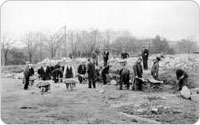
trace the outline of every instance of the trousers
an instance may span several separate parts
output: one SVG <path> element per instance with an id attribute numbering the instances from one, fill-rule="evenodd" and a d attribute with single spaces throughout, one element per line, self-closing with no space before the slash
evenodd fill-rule
<path id="1" fill-rule="evenodd" d="M 92 88 L 92 84 L 94 89 L 95 88 L 96 88 L 95 78 L 93 77 L 88 77 L 89 86 L 87 87 Z"/>

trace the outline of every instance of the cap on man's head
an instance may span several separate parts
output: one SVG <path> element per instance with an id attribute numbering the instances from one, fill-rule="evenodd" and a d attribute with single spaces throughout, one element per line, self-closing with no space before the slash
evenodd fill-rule
<path id="1" fill-rule="evenodd" d="M 139 56 L 138 60 L 142 61 L 142 58 L 140 57 Z"/>
<path id="2" fill-rule="evenodd" d="M 156 60 L 160 61 L 162 59 L 160 57 L 156 57 Z"/>

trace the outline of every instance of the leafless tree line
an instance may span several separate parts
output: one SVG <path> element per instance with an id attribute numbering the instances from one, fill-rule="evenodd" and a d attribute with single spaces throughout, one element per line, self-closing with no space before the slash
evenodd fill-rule
<path id="1" fill-rule="evenodd" d="M 172 45 L 169 43 L 173 43 L 173 41 L 170 41 L 158 35 L 154 38 L 142 39 L 138 39 L 133 36 L 130 32 L 126 31 L 119 31 L 121 32 L 110 30 L 102 31 L 95 29 L 89 31 L 85 31 L 67 30 L 64 27 L 53 33 L 51 32 L 29 32 L 23 36 L 24 37 L 19 40 L 24 44 L 24 48 L 17 48 L 13 46 L 14 40 L 6 34 L 1 37 L 1 42 L 2 46 L 1 50 L 2 54 L 1 58 L 1 62 L 3 65 L 14 64 L 14 62 L 17 64 L 21 64 L 27 61 L 31 61 L 29 62 L 35 63 L 42 60 L 46 58 L 56 59 L 60 59 L 62 57 L 66 57 L 70 56 L 71 58 L 78 57 L 88 57 L 92 52 L 96 51 L 100 52 L 106 49 L 113 55 L 119 55 L 123 51 L 127 51 L 131 55 L 136 55 L 140 54 L 143 46 L 150 49 L 150 54 L 159 53 L 171 54 L 180 53 L 190 53 L 194 51 L 198 51 L 198 46 L 197 42 L 193 42 L 185 39 L 181 40 Z"/>

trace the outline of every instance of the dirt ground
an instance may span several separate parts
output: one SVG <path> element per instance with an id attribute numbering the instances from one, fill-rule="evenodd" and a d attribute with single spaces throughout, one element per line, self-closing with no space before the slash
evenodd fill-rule
<path id="1" fill-rule="evenodd" d="M 28 90 L 23 90 L 22 80 L 18 79 L 6 78 L 1 78 L 1 117 L 3 122 L 13 124 L 64 124 L 72 123 L 111 124 L 138 124 L 142 123 L 146 124 L 151 123 L 165 123 L 192 124 L 198 121 L 199 115 L 199 102 L 195 102 L 190 100 L 184 99 L 177 94 L 172 94 L 172 86 L 168 85 L 164 85 L 164 91 L 156 92 L 145 90 L 143 92 L 127 90 L 118 90 L 119 86 L 113 85 L 102 85 L 101 83 L 97 83 L 97 89 L 89 89 L 87 84 L 78 84 L 73 91 L 67 90 L 63 83 L 54 84 L 56 83 L 51 83 L 51 89 L 48 93 L 41 94 L 40 89 L 35 86 L 37 85 L 30 86 Z"/>

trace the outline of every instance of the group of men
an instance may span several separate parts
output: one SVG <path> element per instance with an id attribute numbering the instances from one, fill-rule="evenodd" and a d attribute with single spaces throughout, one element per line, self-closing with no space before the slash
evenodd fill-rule
<path id="1" fill-rule="evenodd" d="M 42 65 L 37 71 L 39 79 L 43 81 L 52 80 L 56 83 L 61 82 L 62 82 L 63 77 L 64 78 L 71 78 L 75 76 L 75 74 L 74 69 L 72 65 L 68 64 L 67 63 L 61 66 L 60 62 L 59 62 L 55 65 L 54 65 L 48 61 L 46 61 L 42 63 Z M 24 71 L 24 89 L 27 90 L 29 85 L 30 77 L 34 75 L 34 70 L 32 66 L 31 68 L 31 65 L 28 61 L 26 64 L 26 67 Z"/>
<path id="2" fill-rule="evenodd" d="M 147 71 L 148 67 L 148 62 L 149 50 L 144 47 L 142 52 L 141 57 L 138 58 L 136 62 L 133 66 L 134 76 L 134 81 L 132 81 L 135 85 L 132 89 L 141 91 L 143 90 L 142 87 L 144 81 L 143 76 L 143 69 Z M 126 85 L 127 89 L 129 89 L 130 85 L 130 71 L 127 67 L 127 63 L 126 60 L 122 60 L 121 62 L 122 68 L 119 73 L 120 75 L 120 85 L 119 89 L 122 90 L 123 86 L 123 84 Z M 180 69 L 177 69 L 176 72 L 177 81 L 177 85 L 178 87 L 176 91 L 178 91 L 182 90 L 183 86 L 187 84 L 188 75 L 187 74 L 184 70 Z M 159 63 L 161 60 L 161 58 L 157 56 L 153 63 L 151 70 L 151 74 L 154 79 L 160 81 L 161 79 L 159 77 Z M 125 53 L 123 53 L 122 56 L 123 57 L 122 59 L 128 58 L 123 56 L 124 55 L 128 55 Z M 143 68 L 142 67 L 142 61 L 143 63 Z"/>
<path id="3" fill-rule="evenodd" d="M 87 72 L 88 76 L 87 78 L 88 80 L 88 88 L 92 88 L 93 85 L 93 88 L 96 88 L 96 82 L 98 79 L 99 75 L 101 76 L 103 80 L 103 82 L 104 86 L 107 82 L 107 74 L 109 73 L 109 69 L 111 65 L 108 64 L 109 56 L 109 52 L 105 50 L 106 51 L 103 51 L 102 55 L 104 63 L 103 62 L 103 67 L 99 67 L 97 56 L 91 56 L 93 57 L 88 59 L 88 63 L 86 67 L 85 63 L 80 65 L 79 64 L 78 71 L 78 77 L 80 84 L 82 81 L 83 77 Z M 101 74 L 100 72 L 101 70 Z"/>
<path id="4" fill-rule="evenodd" d="M 104 63 L 103 62 L 103 67 L 98 68 L 98 59 L 96 59 L 96 56 L 93 56 L 86 61 L 82 61 L 80 65 L 79 65 L 77 69 L 78 77 L 79 82 L 82 83 L 86 78 L 88 81 L 88 88 L 96 88 L 96 83 L 98 75 L 101 75 L 102 81 L 103 79 L 103 84 L 106 85 L 107 83 L 107 75 L 109 74 L 109 70 L 111 66 L 108 62 L 109 58 L 109 52 L 105 50 L 102 54 L 103 59 Z M 56 83 L 58 82 L 62 82 L 63 77 L 64 78 L 71 78 L 75 77 L 75 71 L 73 66 L 69 63 L 65 61 L 65 63 L 61 65 L 60 61 L 55 65 L 50 64 L 52 63 L 44 62 L 42 65 L 38 70 L 37 72 L 39 76 L 39 79 L 44 81 L 48 80 L 52 80 Z M 138 90 L 142 91 L 143 78 L 143 69 L 146 70 L 148 69 L 148 62 L 149 50 L 144 47 L 141 55 L 133 66 L 134 76 L 134 81 L 135 87 L 134 85 L 132 89 Z M 122 67 L 120 71 L 119 72 L 120 78 L 119 85 L 119 89 L 122 90 L 123 86 L 123 84 L 126 85 L 127 89 L 131 88 L 130 87 L 130 71 L 127 66 L 127 63 L 125 59 L 129 57 L 129 53 L 123 52 L 121 56 L 122 60 L 121 63 L 120 61 Z M 29 81 L 30 76 L 34 75 L 34 71 L 32 66 L 28 62 L 27 65 L 24 71 L 24 89 L 26 90 L 28 89 Z M 180 69 L 176 71 L 176 73 L 178 82 L 178 86 L 179 86 L 178 90 L 181 90 L 183 86 L 186 82 L 188 76 L 186 72 Z M 155 60 L 151 69 L 151 74 L 154 79 L 159 80 L 159 61 L 162 59 L 158 56 Z M 142 61 L 143 63 L 143 68 L 142 65 Z M 101 70 L 101 74 L 99 73 Z M 86 76 L 87 73 L 87 78 Z"/>
<path id="5" fill-rule="evenodd" d="M 52 79 L 55 83 L 62 82 L 62 78 L 71 78 L 75 76 L 74 67 L 70 64 L 65 61 L 63 65 L 61 65 L 61 62 L 57 62 L 57 64 L 55 66 L 48 62 L 44 62 L 42 66 L 39 68 L 37 72 L 38 72 L 39 78 L 40 79 L 44 81 L 46 80 L 50 80 Z"/>
<path id="6" fill-rule="evenodd" d="M 105 51 L 101 54 L 103 55 L 104 65 L 103 69 L 101 68 L 103 70 L 101 74 L 99 74 L 99 70 L 97 69 L 98 65 L 98 61 L 95 58 L 97 57 L 93 56 L 86 61 L 82 61 L 80 65 L 79 65 L 77 69 L 78 77 L 79 82 L 82 83 L 84 79 L 86 79 L 85 75 L 87 74 L 88 84 L 89 82 L 88 87 L 91 88 L 96 88 L 96 84 L 97 76 L 99 75 L 103 76 L 102 77 L 105 85 L 106 83 L 106 74 L 108 74 L 109 65 L 108 67 L 109 52 L 107 51 Z M 46 61 L 42 63 L 42 65 L 37 71 L 39 79 L 43 81 L 49 80 L 53 80 L 55 83 L 62 82 L 63 79 L 67 78 L 71 78 L 75 77 L 75 71 L 73 66 L 68 62 L 64 61 L 64 64 L 61 65 L 61 62 L 59 62 L 55 65 L 54 65 L 48 61 Z M 27 90 L 29 85 L 30 77 L 35 74 L 34 73 L 33 67 L 30 66 L 32 65 L 28 62 L 27 61 L 26 67 L 24 71 L 24 81 L 23 79 L 24 85 L 24 89 Z"/>
<path id="7" fill-rule="evenodd" d="M 149 50 L 144 47 L 143 46 L 143 50 L 141 55 L 133 66 L 134 76 L 134 84 L 135 84 L 137 88 L 131 88 L 134 89 L 143 91 L 142 90 L 142 86 L 143 82 L 142 77 L 143 73 L 143 69 L 141 63 L 143 60 L 143 66 L 146 71 L 148 68 L 148 62 Z M 122 66 L 122 68 L 119 72 L 120 78 L 120 88 L 118 89 L 122 90 L 123 86 L 123 84 L 126 85 L 127 89 L 129 89 L 130 85 L 130 71 L 127 66 L 127 61 L 125 60 L 123 60 L 120 62 Z M 121 54 L 121 58 L 124 59 L 128 58 L 129 56 L 129 54 L 125 52 L 124 52 Z"/>

